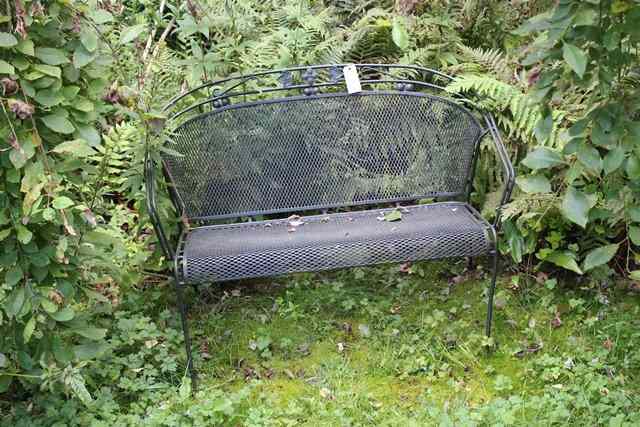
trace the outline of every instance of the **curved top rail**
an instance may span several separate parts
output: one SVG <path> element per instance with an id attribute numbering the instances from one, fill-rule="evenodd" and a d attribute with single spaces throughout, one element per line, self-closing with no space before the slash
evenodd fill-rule
<path id="1" fill-rule="evenodd" d="M 204 83 L 177 96 L 170 100 L 163 109 L 172 120 L 196 109 L 200 112 L 216 110 L 240 99 L 245 103 L 253 100 L 264 99 L 266 95 L 281 92 L 292 94 L 316 95 L 320 90 L 334 91 L 345 88 L 343 68 L 348 65 L 354 65 L 358 71 L 362 85 L 372 87 L 384 87 L 387 91 L 390 84 L 398 91 L 428 90 L 442 92 L 455 77 L 437 70 L 415 65 L 393 64 L 339 64 L 312 65 L 261 71 L 249 74 L 242 74 Z M 464 103 L 473 103 L 463 96 L 451 93 L 450 97 L 455 98 Z"/>
<path id="2" fill-rule="evenodd" d="M 335 68 L 340 70 L 347 65 L 354 65 L 359 69 L 371 69 L 377 71 L 381 71 L 385 69 L 411 70 L 433 75 L 452 81 L 454 77 L 434 69 L 414 65 L 392 64 L 374 64 L 370 63 L 358 64 L 338 63 L 340 64 L 329 64 L 302 66 L 261 71 L 249 74 L 242 74 L 204 83 L 192 89 L 173 98 L 163 107 L 163 111 L 166 111 L 173 107 L 179 100 L 199 91 L 210 87 L 219 86 L 232 81 L 240 81 L 234 87 L 251 80 L 266 76 L 278 74 L 290 73 L 294 72 Z M 339 80 L 344 82 L 344 79 Z"/>

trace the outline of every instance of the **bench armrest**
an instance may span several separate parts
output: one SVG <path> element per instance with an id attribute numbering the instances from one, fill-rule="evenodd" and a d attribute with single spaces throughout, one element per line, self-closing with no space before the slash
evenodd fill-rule
<path id="1" fill-rule="evenodd" d="M 494 223 L 494 228 L 498 231 L 500 224 L 500 218 L 503 205 L 509 201 L 515 182 L 515 171 L 503 142 L 501 136 L 494 118 L 492 114 L 485 114 L 485 120 L 489 133 L 490 133 L 499 158 L 502 164 L 505 185 L 500 202 L 496 210 L 496 215 Z"/>
<path id="2" fill-rule="evenodd" d="M 145 184 L 147 200 L 147 206 L 152 224 L 160 245 L 164 253 L 168 260 L 173 261 L 174 259 L 174 252 L 170 245 L 165 231 L 162 225 L 159 214 L 158 214 L 155 169 L 155 163 L 148 152 L 145 157 L 144 173 L 145 179 Z"/>

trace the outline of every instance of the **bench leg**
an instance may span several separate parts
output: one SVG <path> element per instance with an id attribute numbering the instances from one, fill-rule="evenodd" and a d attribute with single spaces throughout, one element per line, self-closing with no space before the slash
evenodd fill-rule
<path id="1" fill-rule="evenodd" d="M 493 316 L 493 300 L 495 291 L 497 275 L 498 263 L 498 251 L 496 247 L 493 252 L 492 269 L 492 275 L 491 284 L 489 289 L 488 300 L 486 326 L 486 335 L 488 338 L 491 336 L 491 332 Z"/>
<path id="2" fill-rule="evenodd" d="M 180 282 L 176 274 L 174 282 L 177 298 L 178 307 L 180 312 L 182 328 L 183 330 L 185 347 L 187 358 L 187 369 L 191 378 L 192 390 L 194 393 L 197 388 L 197 374 L 194 367 L 192 350 L 191 349 L 191 344 L 190 333 L 188 324 L 186 306 L 184 300 L 184 284 Z"/>

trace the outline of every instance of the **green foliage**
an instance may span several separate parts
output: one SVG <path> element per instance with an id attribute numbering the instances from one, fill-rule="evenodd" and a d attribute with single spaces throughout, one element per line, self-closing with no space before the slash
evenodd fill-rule
<path id="1" fill-rule="evenodd" d="M 540 113 L 534 131 L 538 143 L 560 149 L 556 152 L 540 146 L 529 153 L 521 163 L 547 181 L 534 189 L 556 194 L 555 202 L 534 213 L 526 209 L 518 209 L 517 227 L 509 228 L 509 232 L 531 240 L 525 252 L 579 273 L 599 269 L 607 272 L 606 265 L 621 252 L 617 265 L 618 272 L 632 272 L 639 260 L 637 243 L 626 234 L 635 226 L 637 219 L 630 214 L 640 207 L 640 192 L 637 186 L 640 149 L 640 106 L 634 100 L 639 89 L 632 82 L 639 64 L 638 49 L 640 42 L 640 5 L 636 2 L 603 0 L 596 2 L 562 1 L 551 12 L 533 18 L 516 32 L 531 39 L 535 33 L 534 48 L 523 61 L 535 78 L 536 84 L 530 91 Z M 560 104 L 564 105 L 567 92 L 581 94 L 579 109 L 574 106 L 570 125 L 559 141 L 548 123 L 557 123 L 560 118 L 550 110 Z M 532 192 L 531 177 L 519 179 L 518 184 L 525 193 Z M 552 220 L 554 224 L 544 223 L 546 215 L 563 215 Z M 576 266 L 579 260 L 584 260 L 582 270 Z M 509 242 L 518 242 L 519 238 L 509 237 Z"/>
<path id="2" fill-rule="evenodd" d="M 0 376 L 0 392 L 5 392 L 17 381 L 28 383 L 48 382 L 62 384 L 84 401 L 90 400 L 76 368 L 81 362 L 77 346 L 90 346 L 104 338 L 104 329 L 94 326 L 96 293 L 86 279 L 98 277 L 110 270 L 110 265 L 85 257 L 85 248 L 92 247 L 91 234 L 100 232 L 88 195 L 102 184 L 96 175 L 86 174 L 94 167 L 88 156 L 102 144 L 98 129 L 106 124 L 104 117 L 106 106 L 101 98 L 107 83 L 108 59 L 98 53 L 97 37 L 89 25 L 78 20 L 78 11 L 56 4 L 45 6 L 27 0 L 1 25 L 18 28 L 14 34 L 5 33 L 0 37 L 3 60 L 11 66 L 3 71 L 0 127 L 1 139 L 7 142 L 0 152 L 0 284 L 0 346 L 4 362 Z M 38 13 L 25 14 L 29 7 Z M 79 32 L 86 41 L 81 42 Z"/>

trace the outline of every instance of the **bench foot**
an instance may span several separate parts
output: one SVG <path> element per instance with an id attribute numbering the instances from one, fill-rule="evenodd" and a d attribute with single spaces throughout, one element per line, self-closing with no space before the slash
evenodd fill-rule
<path id="1" fill-rule="evenodd" d="M 485 329 L 487 338 L 491 338 L 491 332 L 493 316 L 493 300 L 495 291 L 497 275 L 498 263 L 498 251 L 496 247 L 493 252 L 492 269 L 492 277 L 490 286 L 489 290 L 487 306 L 487 316 Z"/>
<path id="2" fill-rule="evenodd" d="M 188 323 L 186 306 L 184 300 L 184 291 L 183 289 L 184 285 L 179 281 L 177 275 L 174 280 L 174 284 L 176 292 L 178 306 L 180 313 L 187 359 L 187 370 L 191 379 L 192 392 L 194 393 L 197 389 L 197 374 L 194 367 L 193 359 L 193 355 L 191 347 L 191 341 Z"/>

